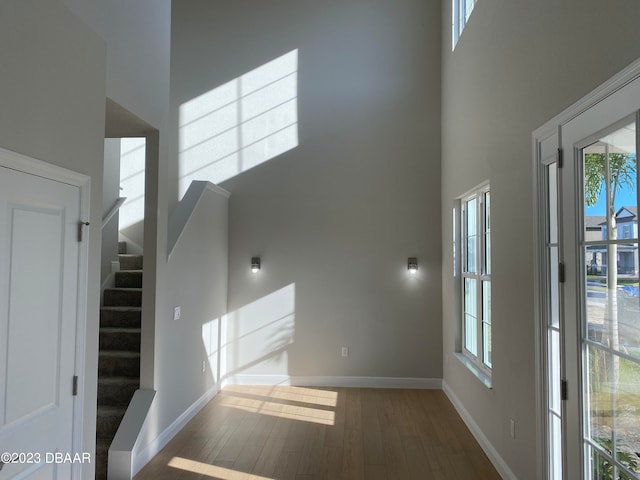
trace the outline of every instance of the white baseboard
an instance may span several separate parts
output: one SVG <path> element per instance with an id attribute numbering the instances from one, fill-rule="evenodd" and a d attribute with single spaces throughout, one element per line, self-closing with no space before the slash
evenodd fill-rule
<path id="1" fill-rule="evenodd" d="M 510 469 L 504 460 L 482 431 L 478 425 L 446 382 L 442 381 L 442 388 L 445 393 L 454 406 L 466 425 L 469 429 L 489 459 L 503 479 L 510 480 L 517 480 L 516 476 Z"/>
<path id="2" fill-rule="evenodd" d="M 188 408 L 149 444 L 138 452 L 134 452 L 134 456 L 132 460 L 132 469 L 134 475 L 140 471 L 155 455 L 159 453 L 176 434 L 220 391 L 219 383 L 216 385 L 206 392 Z"/>
<path id="3" fill-rule="evenodd" d="M 222 382 L 223 386 L 228 385 L 287 385 L 317 387 L 345 387 L 368 388 L 394 388 L 417 389 L 442 389 L 442 379 L 436 378 L 407 378 L 385 377 L 364 377 L 342 376 L 299 376 L 277 375 L 249 375 L 237 374 L 226 377 Z"/>

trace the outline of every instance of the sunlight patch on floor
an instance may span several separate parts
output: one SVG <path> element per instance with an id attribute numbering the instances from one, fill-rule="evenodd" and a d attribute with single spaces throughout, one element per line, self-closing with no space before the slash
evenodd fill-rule
<path id="1" fill-rule="evenodd" d="M 270 478 L 230 469 L 204 463 L 181 457 L 174 457 L 169 461 L 168 466 L 173 468 L 203 475 L 207 478 L 223 480 L 275 480 Z"/>
<path id="2" fill-rule="evenodd" d="M 337 407 L 338 392 L 327 390 L 288 386 L 284 387 L 280 386 L 244 386 L 230 385 L 225 387 L 224 391 L 246 394 L 256 396 L 262 396 L 273 399 L 292 401 L 322 406 Z"/>
<path id="3" fill-rule="evenodd" d="M 301 406 L 263 400 L 259 400 L 232 395 L 221 395 L 217 402 L 217 406 L 234 408 L 248 412 L 288 419 L 308 422 L 326 425 L 335 425 L 335 412 L 316 408 L 305 407 Z"/>

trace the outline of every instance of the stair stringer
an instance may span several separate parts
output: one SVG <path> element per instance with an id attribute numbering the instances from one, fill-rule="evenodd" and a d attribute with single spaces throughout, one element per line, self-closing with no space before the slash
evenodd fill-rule
<path id="1" fill-rule="evenodd" d="M 208 190 L 219 194 L 227 198 L 230 196 L 230 192 L 208 181 L 192 181 L 185 194 L 175 209 L 170 215 L 168 227 L 167 258 L 170 259 L 175 247 L 178 242 L 205 192 Z"/>
<path id="2" fill-rule="evenodd" d="M 131 480 L 135 472 L 133 462 L 141 432 L 143 431 L 147 417 L 153 401 L 155 397 L 156 391 L 148 389 L 138 389 L 134 394 L 123 418 L 118 428 L 108 451 L 108 457 L 107 480 Z"/>

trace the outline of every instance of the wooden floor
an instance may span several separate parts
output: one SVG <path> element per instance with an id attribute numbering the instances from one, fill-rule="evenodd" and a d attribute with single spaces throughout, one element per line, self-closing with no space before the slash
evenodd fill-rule
<path id="1" fill-rule="evenodd" d="M 224 388 L 137 476 L 135 480 L 219 479 L 224 480 L 330 480 L 345 479 L 382 480 L 501 479 L 442 391 L 436 390 L 405 390 L 239 386 Z"/>

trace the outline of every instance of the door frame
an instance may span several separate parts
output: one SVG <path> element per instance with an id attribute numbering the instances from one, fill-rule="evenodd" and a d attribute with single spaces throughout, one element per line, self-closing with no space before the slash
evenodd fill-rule
<path id="1" fill-rule="evenodd" d="M 550 156 L 555 154 L 549 146 L 553 145 L 557 149 L 561 148 L 563 126 L 636 80 L 640 79 L 640 58 L 626 68 L 547 122 L 532 133 L 532 160 L 534 239 L 534 297 L 535 343 L 536 421 L 536 454 L 538 469 L 537 478 L 548 480 L 548 453 L 549 449 L 547 419 L 547 388 L 546 384 L 547 366 L 547 326 L 545 321 L 547 280 L 547 267 L 545 263 L 546 228 L 544 163 Z M 564 151 L 565 161 L 572 161 L 574 151 Z M 627 116 L 629 112 L 621 112 L 619 118 Z M 573 385 L 571 393 L 575 394 L 577 386 Z"/>
<path id="2" fill-rule="evenodd" d="M 88 266 L 89 262 L 89 228 L 85 228 L 83 241 L 79 243 L 78 258 L 78 278 L 76 314 L 75 347 L 74 373 L 79 378 L 77 394 L 73 399 L 72 453 L 82 453 L 84 449 L 83 438 L 84 428 L 85 368 L 86 328 L 87 322 Z M 80 217 L 77 221 L 88 221 L 90 217 L 90 188 L 91 180 L 89 176 L 0 147 L 0 166 L 31 175 L 78 187 L 79 191 L 79 207 Z M 72 468 L 72 479 L 80 479 L 82 475 L 82 463 L 73 463 Z"/>

